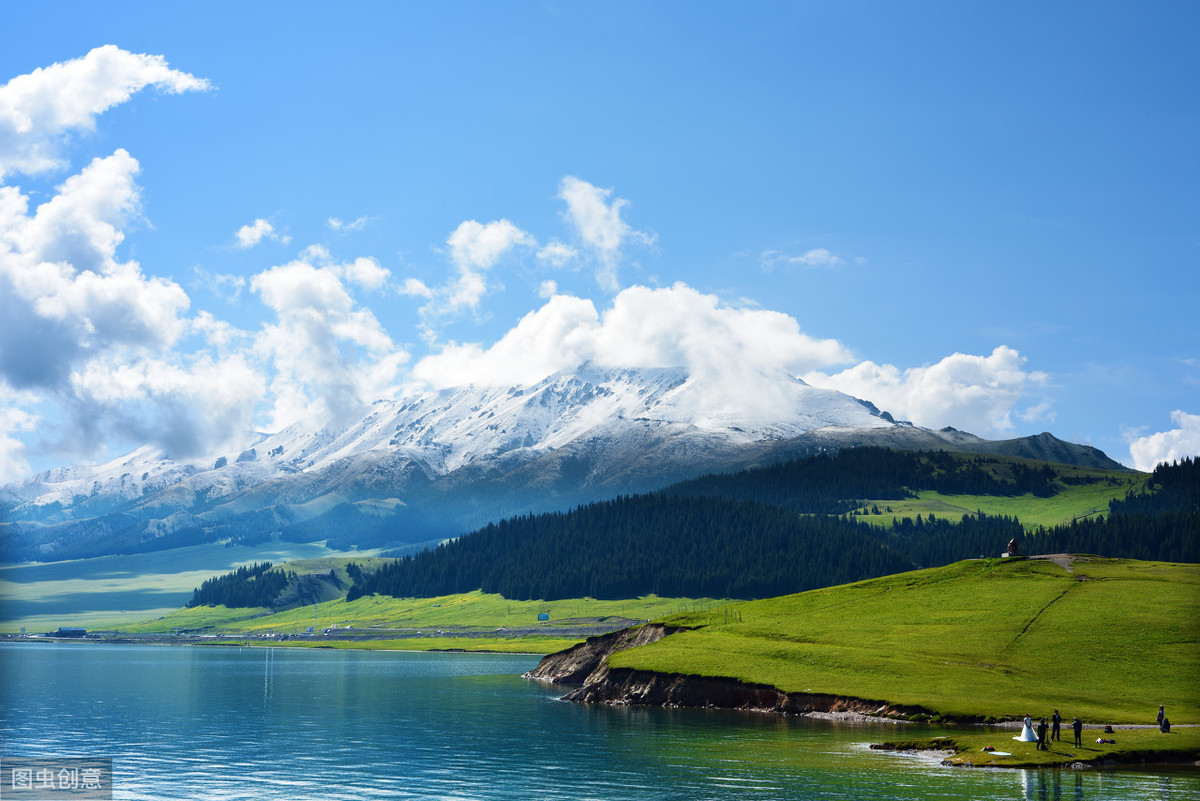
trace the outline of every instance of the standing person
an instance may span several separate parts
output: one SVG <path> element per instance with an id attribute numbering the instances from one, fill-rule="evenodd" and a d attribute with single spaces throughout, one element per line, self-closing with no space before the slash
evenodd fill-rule
<path id="1" fill-rule="evenodd" d="M 1074 734 L 1074 745 L 1077 747 L 1082 747 L 1081 739 L 1081 735 L 1083 727 L 1082 721 L 1076 716 L 1073 721 L 1072 726 Z"/>
<path id="2" fill-rule="evenodd" d="M 1023 726 L 1021 734 L 1012 739 L 1024 742 L 1037 742 L 1037 737 L 1034 730 L 1030 716 L 1026 715 L 1023 722 Z"/>
<path id="3" fill-rule="evenodd" d="M 1047 737 L 1047 723 L 1045 718 L 1042 718 L 1037 727 L 1037 750 L 1048 750 Z"/>
<path id="4" fill-rule="evenodd" d="M 1156 721 L 1156 724 L 1161 728 L 1163 720 L 1165 717 L 1165 713 L 1164 706 L 1161 704 L 1158 710 Z"/>
<path id="5" fill-rule="evenodd" d="M 1051 719 L 1052 724 L 1051 729 L 1051 739 L 1056 740 L 1060 740 L 1060 726 L 1062 718 L 1056 708 Z"/>

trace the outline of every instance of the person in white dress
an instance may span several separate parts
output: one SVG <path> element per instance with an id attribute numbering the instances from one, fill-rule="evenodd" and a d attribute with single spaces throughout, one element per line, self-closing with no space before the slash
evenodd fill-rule
<path id="1" fill-rule="evenodd" d="M 1012 738 L 1015 740 L 1025 742 L 1038 742 L 1038 737 L 1034 729 L 1030 716 L 1026 715 L 1023 721 L 1023 728 L 1020 735 Z"/>

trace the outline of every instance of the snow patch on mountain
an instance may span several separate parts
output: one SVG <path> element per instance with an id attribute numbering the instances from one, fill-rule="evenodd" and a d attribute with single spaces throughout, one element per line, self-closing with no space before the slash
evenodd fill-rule
<path id="1" fill-rule="evenodd" d="M 680 368 L 606 369 L 588 364 L 577 370 L 560 372 L 532 385 L 505 387 L 463 387 L 431 391 L 398 399 L 376 401 L 362 419 L 336 430 L 299 422 L 275 434 L 251 434 L 237 451 L 190 461 L 172 461 L 161 449 L 145 446 L 104 465 L 53 469 L 0 489 L 6 518 L 66 519 L 125 509 L 146 517 L 165 518 L 182 509 L 203 512 L 249 492 L 254 498 L 233 505 L 239 509 L 267 504 L 271 492 L 290 503 L 305 503 L 324 493 L 376 483 L 383 487 L 407 470 L 417 484 L 466 469 L 482 473 L 534 461 L 562 449 L 609 448 L 628 454 L 652 441 L 657 449 L 676 438 L 680 447 L 706 448 L 785 439 L 826 427 L 876 429 L 898 425 L 872 405 L 839 392 L 815 388 L 794 377 L 782 374 L 749 388 L 746 397 L 735 398 Z"/>

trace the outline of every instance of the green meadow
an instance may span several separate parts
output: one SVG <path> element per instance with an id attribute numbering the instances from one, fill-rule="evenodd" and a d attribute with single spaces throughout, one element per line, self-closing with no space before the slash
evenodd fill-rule
<path id="1" fill-rule="evenodd" d="M 936 715 L 964 719 L 1048 716 L 1057 707 L 1067 719 L 1078 714 L 1086 723 L 1152 722 L 1159 704 L 1165 704 L 1174 723 L 1200 723 L 1200 565 L 1077 557 L 1066 567 L 1047 560 L 975 560 L 762 601 L 740 602 L 719 609 L 669 616 L 666 622 L 698 627 L 610 657 L 611 666 L 671 673 L 726 677 L 770 685 L 786 691 L 833 694 L 922 708 Z"/>
<path id="2" fill-rule="evenodd" d="M 304 570 L 324 571 L 349 561 L 368 563 L 372 552 L 348 554 L 330 550 L 323 545 L 275 542 L 254 546 L 227 547 L 217 543 L 147 553 L 42 563 L 0 564 L 0 633 L 17 632 L 22 625 L 29 631 L 50 631 L 60 626 L 78 626 L 90 629 L 127 627 L 177 610 L 206 579 L 250 563 L 269 561 L 278 564 L 298 559 Z"/>
<path id="3" fill-rule="evenodd" d="M 1107 515 L 1110 500 L 1124 498 L 1127 492 L 1144 486 L 1145 476 L 1138 475 L 1133 485 L 1124 482 L 1114 485 L 1104 481 L 1092 484 L 1063 486 L 1056 495 L 1046 498 L 1026 494 L 1017 496 L 967 495 L 951 495 L 929 490 L 917 492 L 917 497 L 899 500 L 867 500 L 859 510 L 858 521 L 882 527 L 889 526 L 903 518 L 927 517 L 931 514 L 956 522 L 965 514 L 973 515 L 982 512 L 990 516 L 1005 516 L 1018 518 L 1026 530 L 1072 523 L 1076 519 Z M 876 506 L 882 513 L 878 515 L 866 513 Z"/>
<path id="4" fill-rule="evenodd" d="M 394 598 L 387 596 L 366 596 L 347 603 L 344 598 L 270 614 L 268 609 L 232 609 L 221 606 L 177 609 L 159 619 L 125 626 L 121 630 L 130 633 L 150 633 L 205 629 L 225 633 L 300 633 L 311 627 L 319 629 L 335 626 L 360 630 L 418 629 L 435 633 L 438 629 L 462 631 L 493 631 L 500 628 L 537 627 L 539 614 L 549 614 L 547 628 L 603 618 L 622 618 L 630 620 L 648 620 L 691 609 L 711 609 L 724 602 L 707 599 L 662 598 L 655 596 L 613 601 L 586 598 L 551 601 L 510 601 L 499 595 L 474 592 L 428 598 Z"/>

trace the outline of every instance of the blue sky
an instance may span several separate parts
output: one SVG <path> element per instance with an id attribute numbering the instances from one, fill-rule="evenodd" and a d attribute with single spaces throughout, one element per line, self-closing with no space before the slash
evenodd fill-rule
<path id="1" fill-rule="evenodd" d="M 0 285 L 0 481 L 52 466 L 105 459 L 149 440 L 181 456 L 209 453 L 240 431 L 278 427 L 302 416 L 344 414 L 375 397 L 459 382 L 526 380 L 585 359 L 616 364 L 742 360 L 866 397 L 900 417 L 999 438 L 1049 431 L 1135 465 L 1200 451 L 1200 201 L 1197 25 L 1195 4 L 756 3 L 480 3 L 238 4 L 25 4 L 4 9 L 9 35 L 0 58 L 0 153 L 6 207 Z"/>

